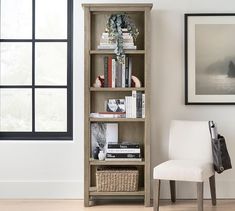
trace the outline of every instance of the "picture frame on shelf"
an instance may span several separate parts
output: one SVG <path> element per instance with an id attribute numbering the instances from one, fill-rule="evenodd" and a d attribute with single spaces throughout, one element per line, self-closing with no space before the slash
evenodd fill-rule
<path id="1" fill-rule="evenodd" d="M 235 44 L 234 40 L 235 34 L 235 14 L 209 13 L 202 13 L 198 14 L 185 14 L 185 105 L 196 104 L 235 104 L 235 51 L 234 53 Z"/>

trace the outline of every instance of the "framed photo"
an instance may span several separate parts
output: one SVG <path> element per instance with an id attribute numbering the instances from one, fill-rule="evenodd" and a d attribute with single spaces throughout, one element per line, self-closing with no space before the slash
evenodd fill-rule
<path id="1" fill-rule="evenodd" d="M 185 104 L 235 104 L 235 14 L 185 14 Z"/>

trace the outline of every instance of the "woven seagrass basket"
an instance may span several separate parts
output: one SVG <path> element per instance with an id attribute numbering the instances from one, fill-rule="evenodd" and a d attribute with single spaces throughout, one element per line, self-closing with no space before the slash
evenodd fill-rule
<path id="1" fill-rule="evenodd" d="M 96 174 L 96 179 L 97 191 L 102 192 L 133 192 L 138 190 L 139 172 L 137 169 L 97 169 Z"/>

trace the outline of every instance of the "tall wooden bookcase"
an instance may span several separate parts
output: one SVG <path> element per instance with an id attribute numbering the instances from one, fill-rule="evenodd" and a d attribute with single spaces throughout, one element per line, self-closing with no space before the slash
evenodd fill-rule
<path id="1" fill-rule="evenodd" d="M 150 63 L 149 59 L 150 55 L 150 11 L 153 4 L 83 4 L 84 12 L 84 28 L 85 32 L 84 55 L 84 62 L 85 82 L 84 93 L 85 97 L 84 114 L 84 153 L 85 157 L 84 164 L 84 206 L 89 206 L 91 201 L 105 196 L 114 197 L 134 197 L 143 198 L 145 206 L 150 206 Z M 126 55 L 132 56 L 133 75 L 135 75 L 142 81 L 142 88 L 93 88 L 92 86 L 97 76 L 103 74 L 103 56 L 108 55 L 114 55 L 113 50 L 98 50 L 97 47 L 99 44 L 101 34 L 104 32 L 107 19 L 109 15 L 116 12 L 126 12 L 134 21 L 140 32 L 136 42 L 137 50 L 125 50 Z M 130 140 L 141 143 L 142 147 L 143 161 L 105 161 L 93 160 L 90 150 L 91 145 L 90 138 L 91 140 L 90 127 L 92 122 L 117 122 L 119 125 L 119 136 L 121 139 Z M 97 192 L 96 189 L 95 175 L 96 169 L 101 166 L 124 166 L 137 167 L 140 173 L 139 182 L 139 190 L 135 192 Z M 138 90 L 145 93 L 145 118 L 90 118 L 90 112 L 96 112 L 103 111 L 104 103 L 105 99 L 112 98 L 123 98 L 128 95 L 131 95 L 132 90 Z"/>

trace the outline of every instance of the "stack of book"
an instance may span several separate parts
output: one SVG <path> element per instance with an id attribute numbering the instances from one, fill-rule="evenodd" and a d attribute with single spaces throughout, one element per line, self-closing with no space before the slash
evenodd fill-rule
<path id="1" fill-rule="evenodd" d="M 119 87 L 131 87 L 132 66 L 132 60 L 130 57 L 126 56 L 124 56 L 124 62 L 122 63 L 118 62 L 116 59 L 111 56 L 104 56 L 104 87 L 108 87 L 112 88 Z"/>
<path id="2" fill-rule="evenodd" d="M 98 45 L 98 49 L 115 49 L 117 47 L 117 43 L 110 39 L 108 32 L 103 32 L 100 40 L 100 44 Z M 122 29 L 123 37 L 123 45 L 124 49 L 130 49 L 135 50 L 136 48 L 136 46 L 134 44 L 133 37 L 128 33 L 127 29 Z"/>
<path id="3" fill-rule="evenodd" d="M 92 118 L 124 118 L 126 117 L 126 113 L 124 112 L 99 112 L 95 113 L 91 113 L 90 116 Z"/>
<path id="4" fill-rule="evenodd" d="M 125 108 L 126 114 L 126 118 L 145 118 L 145 94 L 140 91 L 133 90 L 132 92 L 132 96 L 126 96 L 125 99 L 125 104 L 126 110 Z"/>
<path id="5" fill-rule="evenodd" d="M 140 146 L 139 144 L 129 143 L 108 143 L 106 156 L 106 160 L 111 161 L 142 161 L 141 155 Z"/>

